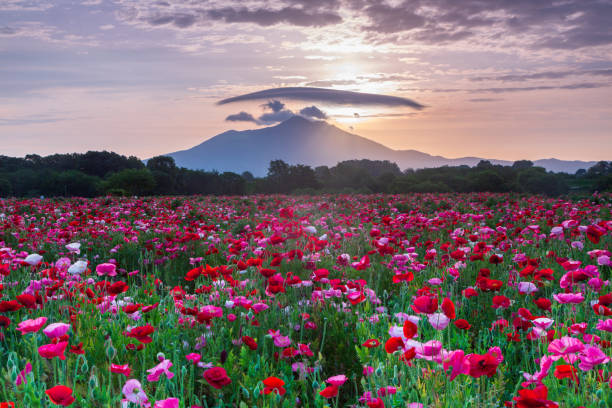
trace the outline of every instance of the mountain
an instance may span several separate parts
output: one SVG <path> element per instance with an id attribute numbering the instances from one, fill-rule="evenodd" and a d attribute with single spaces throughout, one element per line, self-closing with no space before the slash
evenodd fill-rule
<path id="1" fill-rule="evenodd" d="M 249 171 L 256 176 L 265 176 L 270 160 L 281 159 L 290 164 L 305 164 L 314 167 L 322 165 L 333 166 L 341 161 L 355 159 L 387 160 L 397 163 L 400 169 L 466 165 L 473 166 L 483 159 L 476 157 L 448 158 L 432 155 L 414 150 L 394 150 L 371 140 L 342 130 L 323 121 L 312 121 L 299 116 L 294 116 L 277 125 L 260 129 L 240 131 L 231 130 L 220 134 L 192 148 L 165 155 L 174 158 L 178 166 L 194 169 L 240 172 Z M 566 161 L 554 159 L 535 160 L 534 165 L 544 167 L 548 170 L 572 173 L 581 168 L 587 169 L 596 162 Z M 512 161 L 490 160 L 494 164 L 511 165 Z"/>

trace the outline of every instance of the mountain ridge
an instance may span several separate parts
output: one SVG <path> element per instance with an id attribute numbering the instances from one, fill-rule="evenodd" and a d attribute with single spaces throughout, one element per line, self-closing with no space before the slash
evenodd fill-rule
<path id="1" fill-rule="evenodd" d="M 472 156 L 452 158 L 429 154 L 412 149 L 394 150 L 380 143 L 352 133 L 345 131 L 323 121 L 313 121 L 296 115 L 276 125 L 263 128 L 240 131 L 229 130 L 212 137 L 191 148 L 170 153 L 163 155 L 173 157 L 178 166 L 194 169 L 240 172 L 249 171 L 256 176 L 265 176 L 270 161 L 279 159 L 291 164 L 303 164 L 315 167 L 323 165 L 333 166 L 341 161 L 355 159 L 388 160 L 397 163 L 402 170 L 409 168 L 413 169 L 464 165 L 475 166 L 480 160 L 489 160 L 492 164 L 511 165 L 513 161 L 483 158 Z M 586 169 L 597 162 L 575 160 L 567 161 L 554 158 L 533 160 L 534 165 L 543 167 L 550 171 L 572 173 L 581 168 Z"/>

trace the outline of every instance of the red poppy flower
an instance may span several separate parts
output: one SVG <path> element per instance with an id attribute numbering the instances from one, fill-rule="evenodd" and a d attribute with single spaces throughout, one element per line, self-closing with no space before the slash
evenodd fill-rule
<path id="1" fill-rule="evenodd" d="M 516 401 L 516 408 L 556 408 L 559 406 L 555 402 L 547 400 L 547 396 L 548 392 L 547 387 L 543 385 L 538 385 L 535 389 L 531 390 L 527 389 L 522 389 L 518 391 L 519 395 L 518 397 L 514 397 L 513 400 Z"/>
<path id="2" fill-rule="evenodd" d="M 198 268 L 194 268 L 187 272 L 186 277 L 185 275 L 185 280 L 190 281 L 192 281 L 202 274 L 202 267 L 196 267 Z"/>
<path id="3" fill-rule="evenodd" d="M 410 307 L 417 313 L 421 313 L 430 314 L 434 313 L 438 308 L 438 300 L 436 297 L 426 296 L 419 296 L 414 300 L 414 304 Z"/>
<path id="4" fill-rule="evenodd" d="M 411 339 L 417 334 L 418 328 L 413 322 L 409 320 L 405 320 L 403 327 L 403 331 L 404 335 L 407 339 Z"/>
<path id="5" fill-rule="evenodd" d="M 391 337 L 386 341 L 385 346 L 385 351 L 390 354 L 404 347 L 404 343 L 401 337 Z"/>
<path id="6" fill-rule="evenodd" d="M 377 398 L 375 399 L 367 402 L 367 404 L 368 408 L 383 408 L 385 407 L 384 402 L 381 398 Z"/>
<path id="7" fill-rule="evenodd" d="M 458 329 L 465 330 L 469 330 L 471 327 L 470 323 L 467 320 L 463 319 L 458 319 L 453 323 Z"/>
<path id="8" fill-rule="evenodd" d="M 441 307 L 444 314 L 450 319 L 455 319 L 456 317 L 455 306 L 451 299 L 450 300 L 447 296 L 443 301 Z"/>
<path id="9" fill-rule="evenodd" d="M 570 378 L 572 380 L 576 382 L 580 381 L 579 380 L 577 376 L 577 369 L 571 365 L 567 364 L 563 364 L 556 366 L 554 372 L 554 376 L 558 379 Z"/>
<path id="10" fill-rule="evenodd" d="M 329 399 L 330 398 L 336 397 L 338 394 L 339 387 L 338 387 L 334 385 L 330 385 L 326 387 L 326 388 L 319 392 L 319 394 L 325 398 Z"/>
<path id="11" fill-rule="evenodd" d="M 69 387 L 62 385 L 57 385 L 53 387 L 45 391 L 45 392 L 49 397 L 52 402 L 57 405 L 68 406 L 72 404 L 76 400 L 72 395 L 73 390 Z"/>
<path id="12" fill-rule="evenodd" d="M 0 302 L 0 313 L 9 312 L 13 312 L 18 310 L 22 308 L 23 307 L 18 301 L 14 300 L 9 300 L 11 301 L 4 301 Z"/>
<path id="13" fill-rule="evenodd" d="M 215 389 L 220 389 L 229 384 L 233 381 L 227 376 L 226 370 L 222 367 L 213 367 L 206 370 L 203 374 L 204 379 Z"/>
<path id="14" fill-rule="evenodd" d="M 152 342 L 152 338 L 150 336 L 155 330 L 154 326 L 148 325 L 135 327 L 130 330 L 130 332 L 124 334 L 128 337 L 134 338 L 141 342 L 146 344 Z"/>
<path id="15" fill-rule="evenodd" d="M 478 378 L 484 375 L 489 377 L 493 377 L 497 370 L 499 363 L 496 357 L 491 353 L 487 353 L 483 355 L 476 354 L 472 354 L 467 356 L 467 360 L 469 365 L 468 375 L 469 375 L 475 378 Z"/>
<path id="16" fill-rule="evenodd" d="M 276 270 L 267 268 L 261 268 L 259 271 L 261 275 L 267 278 L 269 278 L 276 274 Z"/>
<path id="17" fill-rule="evenodd" d="M 497 295 L 493 297 L 492 302 L 493 302 L 491 307 L 495 309 L 501 308 L 505 309 L 509 307 L 510 307 L 510 299 L 505 296 L 501 295 Z"/>
<path id="18" fill-rule="evenodd" d="M 550 311 L 552 303 L 550 299 L 544 298 L 537 298 L 539 299 L 534 299 L 534 302 L 539 309 L 546 311 Z"/>
<path id="19" fill-rule="evenodd" d="M 29 309 L 34 309 L 36 306 L 36 299 L 34 295 L 24 293 L 17 296 L 16 295 L 16 300 L 25 307 Z"/>
<path id="20" fill-rule="evenodd" d="M 4 316 L 0 316 L 0 328 L 4 328 L 9 326 L 11 322 L 11 321 L 8 317 Z"/>
<path id="21" fill-rule="evenodd" d="M 375 339 L 368 339 L 361 345 L 368 348 L 374 348 L 379 346 L 380 344 L 379 340 Z"/>
<path id="22" fill-rule="evenodd" d="M 251 350 L 255 350 L 258 348 L 258 344 L 257 343 L 252 337 L 248 336 L 242 336 L 242 342 L 248 346 Z"/>
<path id="23" fill-rule="evenodd" d="M 126 292 L 129 288 L 129 287 L 126 283 L 122 281 L 118 281 L 118 282 L 113 283 L 108 289 L 109 294 L 113 295 L 117 295 Z"/>
<path id="24" fill-rule="evenodd" d="M 393 283 L 405 282 L 409 282 L 413 281 L 414 277 L 414 275 L 411 271 L 407 271 L 409 272 L 399 274 L 395 274 L 393 277 Z"/>
<path id="25" fill-rule="evenodd" d="M 591 226 L 587 227 L 586 234 L 587 237 L 592 243 L 597 244 L 599 243 L 601 236 L 603 236 L 606 232 L 606 230 L 598 225 L 589 225 Z"/>
<path id="26" fill-rule="evenodd" d="M 413 347 L 404 352 L 400 358 L 400 360 L 406 363 L 409 363 L 416 355 L 416 349 Z"/>
<path id="27" fill-rule="evenodd" d="M 83 349 L 83 342 L 80 342 L 78 345 L 74 346 L 70 346 L 70 348 L 69 352 L 75 354 L 80 355 L 85 354 L 85 351 Z"/>
<path id="28" fill-rule="evenodd" d="M 261 393 L 266 395 L 274 392 L 280 395 L 284 395 L 286 392 L 285 387 L 284 389 L 285 382 L 279 378 L 275 377 L 269 377 L 262 381 L 265 387 L 261 392 Z"/>
<path id="29" fill-rule="evenodd" d="M 489 261 L 492 264 L 499 264 L 503 262 L 503 258 L 501 256 L 494 254 L 490 256 Z"/>

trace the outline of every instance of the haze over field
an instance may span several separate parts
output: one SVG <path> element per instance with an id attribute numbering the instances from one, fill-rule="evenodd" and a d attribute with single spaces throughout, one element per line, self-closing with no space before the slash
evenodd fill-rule
<path id="1" fill-rule="evenodd" d="M 81 0 L 77 1 L 11 0 L 0 2 L 0 140 L 4 155 L 17 156 L 105 149 L 145 157 L 187 149 L 229 129 L 246 130 L 278 124 L 295 114 L 318 119 L 396 150 L 414 150 L 451 159 L 469 156 L 509 160 L 550 158 L 591 161 L 609 160 L 612 152 L 612 2 L 608 0 L 529 1 L 425 0 L 303 0 L 263 1 L 214 0 L 206 1 Z"/>

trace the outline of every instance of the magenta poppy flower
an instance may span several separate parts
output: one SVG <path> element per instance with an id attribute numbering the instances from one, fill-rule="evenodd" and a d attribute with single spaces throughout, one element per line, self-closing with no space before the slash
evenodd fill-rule
<path id="1" fill-rule="evenodd" d="M 32 371 L 32 366 L 30 362 L 27 362 L 24 369 L 20 371 L 15 382 L 15 386 L 19 386 L 22 384 L 27 384 L 27 377 L 26 379 L 27 374 L 31 373 Z"/>
<path id="2" fill-rule="evenodd" d="M 121 365 L 117 364 L 111 364 L 110 369 L 111 372 L 125 375 L 128 378 L 131 373 L 131 369 L 128 364 Z"/>
<path id="3" fill-rule="evenodd" d="M 193 361 L 192 362 L 193 364 L 197 364 L 201 359 L 201 355 L 197 353 L 190 353 L 185 356 L 187 360 Z"/>
<path id="4" fill-rule="evenodd" d="M 167 399 L 155 401 L 154 408 L 178 408 L 179 406 L 179 400 L 176 398 L 169 398 Z"/>
<path id="5" fill-rule="evenodd" d="M 459 374 L 466 374 L 469 369 L 469 365 L 465 357 L 465 354 L 463 350 L 455 350 L 450 353 L 443 361 L 443 368 L 446 372 L 451 366 L 452 370 L 449 376 L 450 381 L 454 380 Z"/>
<path id="6" fill-rule="evenodd" d="M 605 320 L 599 320 L 596 326 L 596 329 L 599 330 L 603 331 L 612 332 L 612 319 L 609 319 Z"/>
<path id="7" fill-rule="evenodd" d="M 558 302 L 562 304 L 566 304 L 571 303 L 575 304 L 583 302 L 585 298 L 582 294 L 583 293 L 559 293 L 557 294 L 553 294 L 553 298 Z"/>
<path id="8" fill-rule="evenodd" d="M 103 263 L 96 266 L 96 273 L 100 276 L 106 275 L 112 277 L 117 275 L 116 270 L 116 265 L 111 263 Z"/>
<path id="9" fill-rule="evenodd" d="M 43 345 L 38 348 L 38 352 L 42 357 L 50 359 L 57 357 L 61 360 L 65 360 L 64 352 L 69 342 L 64 341 L 56 344 L 49 344 Z"/>
<path id="10" fill-rule="evenodd" d="M 333 376 L 327 379 L 326 382 L 333 386 L 339 387 L 343 385 L 347 380 L 347 377 L 342 374 L 340 375 Z"/>

